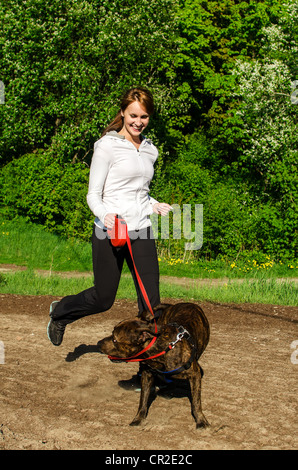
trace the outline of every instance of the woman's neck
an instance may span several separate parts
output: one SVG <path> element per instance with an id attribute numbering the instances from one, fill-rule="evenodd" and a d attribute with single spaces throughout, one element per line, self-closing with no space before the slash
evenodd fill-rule
<path id="1" fill-rule="evenodd" d="M 140 133 L 140 135 L 135 137 L 135 138 L 129 134 L 130 133 L 124 132 L 126 131 L 122 129 L 117 133 L 124 136 L 126 140 L 130 141 L 137 149 L 139 148 L 143 139 L 143 138 Z"/>

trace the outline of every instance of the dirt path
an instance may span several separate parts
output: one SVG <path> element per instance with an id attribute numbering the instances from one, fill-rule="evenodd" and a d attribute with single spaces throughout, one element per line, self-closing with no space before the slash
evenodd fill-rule
<path id="1" fill-rule="evenodd" d="M 298 449 L 297 408 L 297 387 L 298 365 L 294 359 L 298 357 L 291 345 L 294 340 L 298 340 L 298 308 L 263 305 L 224 305 L 202 304 L 211 325 L 211 340 L 200 362 L 205 372 L 203 381 L 203 410 L 211 426 L 204 430 L 196 430 L 186 390 L 175 386 L 169 394 L 160 393 L 151 405 L 145 424 L 138 428 L 128 426 L 137 411 L 139 394 L 132 390 L 128 391 L 119 386 L 118 381 L 128 380 L 136 373 L 138 366 L 134 364 L 115 364 L 91 348 L 100 339 L 110 333 L 115 323 L 136 313 L 136 306 L 126 301 L 117 301 L 109 312 L 83 319 L 67 327 L 63 344 L 58 348 L 51 345 L 46 334 L 49 305 L 53 298 L 41 296 L 0 295 L 0 340 L 3 347 L 0 356 L 0 396 L 1 402 L 0 425 L 0 449 L 67 449 L 142 450 L 253 449 Z"/>

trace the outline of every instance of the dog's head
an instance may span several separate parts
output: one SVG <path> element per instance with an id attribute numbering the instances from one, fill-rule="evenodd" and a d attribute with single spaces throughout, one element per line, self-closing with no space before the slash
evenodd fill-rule
<path id="1" fill-rule="evenodd" d="M 157 334 L 155 331 L 155 326 L 152 322 L 152 315 L 151 319 L 146 313 L 140 318 L 138 317 L 134 319 L 122 321 L 116 325 L 111 335 L 99 341 L 97 345 L 101 353 L 122 358 L 133 356 L 142 350 L 152 339 Z"/>

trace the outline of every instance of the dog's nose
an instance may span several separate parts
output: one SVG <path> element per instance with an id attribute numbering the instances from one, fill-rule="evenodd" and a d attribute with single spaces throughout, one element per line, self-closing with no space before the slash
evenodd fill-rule
<path id="1" fill-rule="evenodd" d="M 98 341 L 97 346 L 98 352 L 103 353 L 103 352 L 101 348 L 101 341 Z"/>

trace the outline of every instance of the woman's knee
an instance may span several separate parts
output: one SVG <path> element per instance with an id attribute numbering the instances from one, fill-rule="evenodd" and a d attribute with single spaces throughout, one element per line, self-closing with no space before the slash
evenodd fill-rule
<path id="1" fill-rule="evenodd" d="M 116 294 L 112 293 L 102 292 L 102 290 L 100 288 L 95 290 L 97 290 L 97 302 L 99 309 L 100 312 L 103 312 L 109 310 L 113 305 L 115 300 Z"/>

